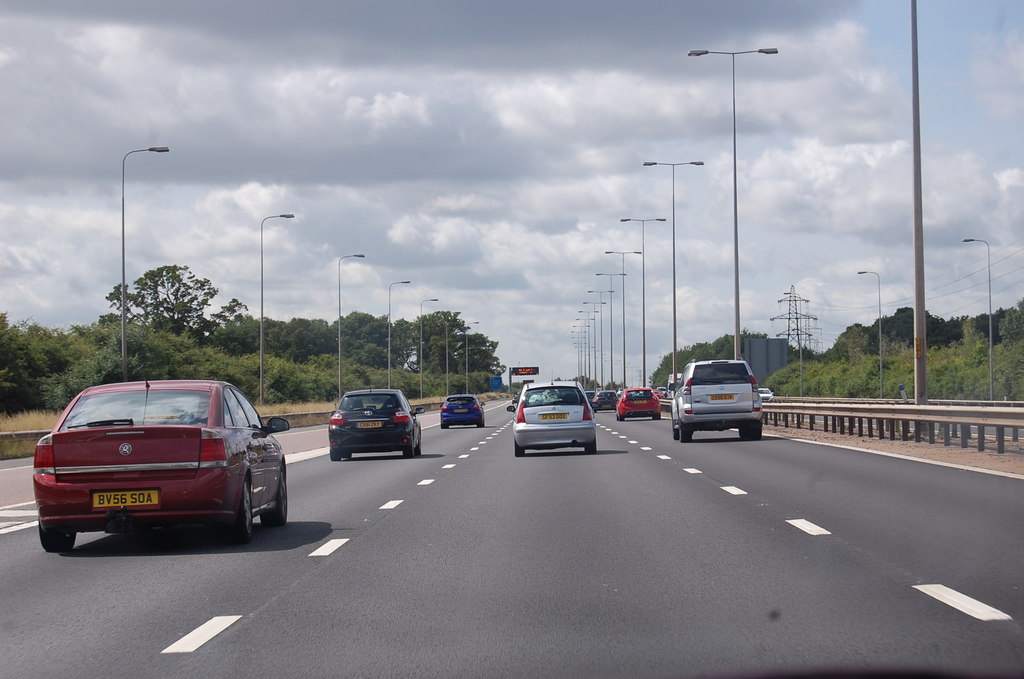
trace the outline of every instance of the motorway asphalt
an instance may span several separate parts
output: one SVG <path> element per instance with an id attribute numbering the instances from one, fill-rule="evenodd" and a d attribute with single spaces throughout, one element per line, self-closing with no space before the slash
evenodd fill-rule
<path id="1" fill-rule="evenodd" d="M 0 610 L 0 677 L 312 677 L 345 676 L 459 677 L 730 676 L 836 668 L 855 671 L 916 669 L 975 673 L 1024 672 L 1024 526 L 1024 481 L 766 436 L 759 442 L 740 441 L 735 432 L 698 433 L 689 445 L 672 441 L 668 420 L 616 422 L 612 413 L 599 413 L 599 454 L 552 450 L 513 457 L 509 414 L 500 407 L 488 411 L 488 427 L 438 429 L 435 414 L 424 415 L 424 455 L 413 460 L 384 454 L 330 463 L 324 428 L 294 431 L 280 437 L 289 453 L 290 520 L 285 528 L 258 528 L 250 546 L 225 546 L 214 531 L 178 529 L 126 536 L 85 534 L 71 554 L 45 554 L 33 528 L 0 532 L 3 604 Z"/>

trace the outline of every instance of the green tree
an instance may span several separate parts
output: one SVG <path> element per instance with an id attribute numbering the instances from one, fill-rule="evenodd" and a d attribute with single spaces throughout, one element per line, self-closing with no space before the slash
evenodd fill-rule
<path id="1" fill-rule="evenodd" d="M 165 265 L 146 272 L 134 282 L 134 290 L 126 292 L 127 312 L 130 317 L 156 330 L 178 333 L 187 333 L 197 338 L 203 338 L 216 328 L 215 322 L 205 316 L 206 309 L 218 291 L 208 279 L 196 277 L 187 266 L 175 265 Z M 114 309 L 119 310 L 121 303 L 121 286 L 117 285 L 106 298 Z M 238 300 L 232 300 L 231 307 L 225 314 L 237 312 Z"/>

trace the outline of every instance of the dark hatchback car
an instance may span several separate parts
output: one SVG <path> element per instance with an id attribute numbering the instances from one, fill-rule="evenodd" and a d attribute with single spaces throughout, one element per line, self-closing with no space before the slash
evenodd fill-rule
<path id="1" fill-rule="evenodd" d="M 340 401 L 338 409 L 332 415 L 328 429 L 330 458 L 334 461 L 351 458 L 353 453 L 371 453 L 400 451 L 406 458 L 421 454 L 421 428 L 417 416 L 426 410 L 422 407 L 412 408 L 402 391 L 395 389 L 370 389 L 347 392 Z"/>
<path id="2" fill-rule="evenodd" d="M 609 390 L 602 390 L 597 392 L 591 403 L 592 407 L 594 411 L 609 410 L 616 410 L 618 399 L 616 392 Z"/>
<path id="3" fill-rule="evenodd" d="M 485 417 L 483 409 L 477 397 L 472 394 L 457 394 L 448 396 L 440 411 L 440 429 L 446 429 L 452 425 L 474 425 L 478 427 L 485 427 Z"/>
<path id="4" fill-rule="evenodd" d="M 58 419 L 53 431 L 39 440 L 35 453 L 33 484 L 39 515 L 39 536 L 44 549 L 53 553 L 72 550 L 78 531 L 126 532 L 134 528 L 189 523 L 221 524 L 232 542 L 248 543 L 252 536 L 254 515 L 266 526 L 285 525 L 288 506 L 284 450 L 272 434 L 289 429 L 287 420 L 271 417 L 265 424 L 239 389 L 225 382 L 197 380 L 169 380 L 107 384 L 88 388 L 73 399 Z"/>

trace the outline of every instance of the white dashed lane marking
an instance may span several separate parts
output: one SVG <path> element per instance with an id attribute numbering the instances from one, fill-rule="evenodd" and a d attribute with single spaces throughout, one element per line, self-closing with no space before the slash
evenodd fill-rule
<path id="1" fill-rule="evenodd" d="M 684 471 L 690 474 L 702 474 L 702 471 L 698 469 L 694 468 L 684 468 Z"/>
<path id="2" fill-rule="evenodd" d="M 388 510 L 393 509 L 399 506 L 404 500 L 394 500 L 387 502 L 378 509 L 384 510 Z"/>
<path id="3" fill-rule="evenodd" d="M 747 495 L 746 491 L 734 486 L 724 486 L 720 488 L 729 494 L 736 495 Z"/>
<path id="4" fill-rule="evenodd" d="M 350 540 L 347 538 L 342 538 L 338 539 L 331 539 L 314 551 L 308 555 L 311 557 L 316 557 L 327 556 L 331 554 Z"/>
<path id="5" fill-rule="evenodd" d="M 424 486 L 432 484 L 435 480 L 433 479 L 424 479 L 417 483 L 418 486 Z"/>
<path id="6" fill-rule="evenodd" d="M 237 614 L 232 616 L 216 616 L 163 650 L 161 654 L 178 653 L 190 653 L 196 650 L 243 617 Z"/>
<path id="7" fill-rule="evenodd" d="M 1010 616 L 990 606 L 943 585 L 936 584 L 913 586 L 919 591 L 966 614 L 983 621 L 994 621 L 1013 620 Z"/>
<path id="8" fill-rule="evenodd" d="M 804 519 L 790 519 L 785 522 L 811 535 L 819 536 L 820 535 L 831 535 L 831 532 L 811 522 Z"/>

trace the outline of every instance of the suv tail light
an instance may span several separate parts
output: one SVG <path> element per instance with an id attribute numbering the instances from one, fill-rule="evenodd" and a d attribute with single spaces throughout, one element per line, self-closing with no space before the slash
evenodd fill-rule
<path id="1" fill-rule="evenodd" d="M 34 473 L 55 475 L 55 460 L 52 439 L 52 434 L 47 434 L 38 441 L 35 449 L 34 458 Z"/>
<path id="2" fill-rule="evenodd" d="M 330 422 L 330 426 L 335 427 L 343 427 L 345 424 L 345 420 L 343 415 L 341 411 L 336 411 L 331 417 Z"/>
<path id="3" fill-rule="evenodd" d="M 224 438 L 220 433 L 214 430 L 204 428 L 201 433 L 200 450 L 200 468 L 224 467 L 228 466 L 227 453 Z"/>
<path id="4" fill-rule="evenodd" d="M 683 395 L 690 395 L 692 392 L 692 377 L 686 380 L 683 387 Z"/>
<path id="5" fill-rule="evenodd" d="M 758 384 L 756 378 L 752 373 L 750 376 L 750 381 L 755 390 L 758 388 Z"/>

